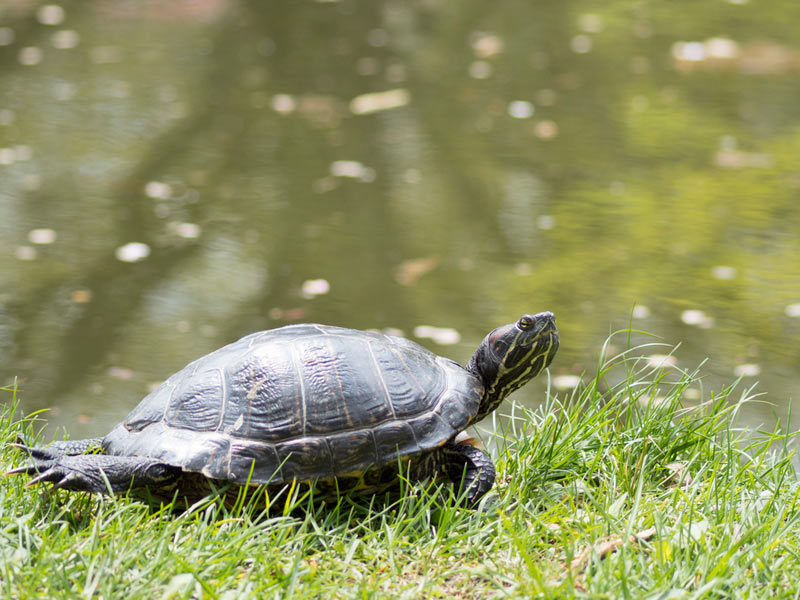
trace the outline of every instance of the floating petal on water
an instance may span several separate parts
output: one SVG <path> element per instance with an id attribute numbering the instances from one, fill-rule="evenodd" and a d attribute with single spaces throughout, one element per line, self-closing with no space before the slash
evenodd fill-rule
<path id="1" fill-rule="evenodd" d="M 166 199 L 171 197 L 172 193 L 172 189 L 169 184 L 157 181 L 150 181 L 145 185 L 144 192 L 148 197 L 156 199 Z"/>
<path id="2" fill-rule="evenodd" d="M 12 44 L 15 38 L 14 30 L 8 27 L 0 27 L 0 46 L 6 46 Z"/>
<path id="3" fill-rule="evenodd" d="M 558 126 L 553 120 L 542 120 L 535 125 L 534 130 L 534 135 L 541 139 L 548 140 L 558 136 Z"/>
<path id="4" fill-rule="evenodd" d="M 200 237 L 202 230 L 200 226 L 194 223 L 180 222 L 170 223 L 168 227 L 171 232 L 180 237 L 187 239 L 195 239 Z"/>
<path id="5" fill-rule="evenodd" d="M 149 256 L 150 252 L 150 248 L 147 244 L 138 242 L 131 242 L 116 249 L 115 255 L 118 260 L 131 263 L 143 260 Z"/>
<path id="6" fill-rule="evenodd" d="M 305 280 L 301 287 L 301 296 L 307 299 L 311 299 L 319 295 L 327 294 L 330 290 L 330 285 L 328 281 L 324 279 Z"/>
<path id="7" fill-rule="evenodd" d="M 581 30 L 588 33 L 597 33 L 603 30 L 605 27 L 604 19 L 601 15 L 593 13 L 585 13 L 580 15 L 578 21 L 578 25 Z"/>
<path id="8" fill-rule="evenodd" d="M 536 225 L 539 229 L 544 230 L 551 230 L 555 228 L 556 224 L 556 220 L 554 216 L 548 215 L 541 215 L 536 218 Z"/>
<path id="9" fill-rule="evenodd" d="M 375 170 L 357 161 L 345 160 L 339 160 L 332 163 L 329 168 L 331 175 L 341 177 L 346 177 L 358 179 L 366 182 L 375 180 Z"/>
<path id="10" fill-rule="evenodd" d="M 590 52 L 593 44 L 592 39 L 590 36 L 584 34 L 580 34 L 572 37 L 570 44 L 571 48 L 575 53 L 582 54 Z"/>
<path id="11" fill-rule="evenodd" d="M 288 94 L 277 94 L 272 97 L 271 104 L 272 109 L 280 114 L 289 114 L 295 111 L 297 107 L 297 103 L 294 97 Z"/>
<path id="12" fill-rule="evenodd" d="M 28 239 L 32 244 L 45 245 L 54 243 L 57 238 L 57 233 L 52 229 L 44 228 L 30 230 L 28 234 Z"/>
<path id="13" fill-rule="evenodd" d="M 490 77 L 492 73 L 492 65 L 486 61 L 473 61 L 469 66 L 469 75 L 475 79 L 486 79 Z"/>
<path id="14" fill-rule="evenodd" d="M 403 261 L 395 270 L 395 280 L 402 285 L 414 285 L 423 276 L 438 266 L 439 262 L 439 255 L 431 255 L 431 256 Z"/>
<path id="15" fill-rule="evenodd" d="M 408 90 L 400 88 L 380 92 L 363 94 L 352 99 L 349 106 L 352 113 L 358 115 L 368 114 L 405 106 L 409 104 L 411 97 Z"/>
<path id="16" fill-rule="evenodd" d="M 716 279 L 726 280 L 730 280 L 736 278 L 737 271 L 734 267 L 720 265 L 712 267 L 712 277 Z"/>
<path id="17" fill-rule="evenodd" d="M 740 47 L 735 41 L 727 38 L 716 37 L 706 40 L 704 44 L 707 55 L 712 58 L 731 59 L 738 57 L 740 53 Z"/>
<path id="18" fill-rule="evenodd" d="M 414 328 L 413 333 L 415 337 L 429 339 L 441 345 L 451 345 L 459 343 L 461 339 L 460 334 L 455 329 L 449 328 L 443 328 L 425 325 L 421 325 Z"/>
<path id="19" fill-rule="evenodd" d="M 652 368 L 664 368 L 675 367 L 677 364 L 677 360 L 675 356 L 671 355 L 665 355 L 655 354 L 647 357 L 646 358 L 648 366 Z"/>
<path id="20" fill-rule="evenodd" d="M 714 319 L 705 314 L 702 310 L 696 309 L 692 309 L 683 311 L 680 318 L 684 323 L 704 328 L 711 328 L 714 324 Z"/>
<path id="21" fill-rule="evenodd" d="M 91 301 L 92 295 L 91 290 L 87 289 L 77 289 L 72 292 L 71 298 L 73 302 L 78 304 L 87 303 Z"/>
<path id="22" fill-rule="evenodd" d="M 503 51 L 504 47 L 504 41 L 499 35 L 485 32 L 476 32 L 471 35 L 470 44 L 476 57 L 481 58 L 486 58 L 497 55 Z"/>
<path id="23" fill-rule="evenodd" d="M 107 374 L 111 377 L 117 379 L 125 380 L 129 380 L 133 378 L 134 374 L 133 370 L 129 368 L 117 366 L 112 366 L 108 369 Z"/>
<path id="24" fill-rule="evenodd" d="M 734 374 L 738 377 L 752 377 L 756 376 L 760 374 L 761 370 L 760 366 L 756 364 L 749 363 L 745 364 L 737 365 L 734 369 Z"/>
<path id="25" fill-rule="evenodd" d="M 774 163 L 774 159 L 771 155 L 764 153 L 754 153 L 735 150 L 730 151 L 722 150 L 715 154 L 714 159 L 715 164 L 722 168 L 734 169 L 745 168 L 766 168 L 771 167 Z"/>
<path id="26" fill-rule="evenodd" d="M 51 38 L 51 43 L 55 49 L 72 49 L 79 45 L 80 35 L 75 30 L 60 30 L 53 34 Z"/>
<path id="27" fill-rule="evenodd" d="M 511 101 L 508 107 L 508 114 L 514 118 L 523 119 L 531 118 L 535 111 L 533 104 L 530 102 L 522 100 Z"/>
<path id="28" fill-rule="evenodd" d="M 39 7 L 36 14 L 36 17 L 40 24 L 53 26 L 61 24 L 65 18 L 65 11 L 61 6 L 54 4 L 47 4 Z"/>
<path id="29" fill-rule="evenodd" d="M 559 390 L 565 390 L 572 389 L 576 388 L 579 384 L 581 380 L 579 376 L 575 375 L 558 375 L 553 378 L 552 381 L 554 387 Z"/>
<path id="30" fill-rule="evenodd" d="M 13 164 L 16 158 L 16 154 L 13 148 L 0 148 L 0 165 L 8 165 Z"/>
<path id="31" fill-rule="evenodd" d="M 15 250 L 14 255 L 18 260 L 31 261 L 36 259 L 37 255 L 36 249 L 30 246 L 18 246 Z"/>
<path id="32" fill-rule="evenodd" d="M 27 66 L 33 66 L 39 64 L 43 58 L 43 52 L 40 48 L 32 46 L 21 48 L 18 54 L 18 60 L 20 64 Z"/>
<path id="33" fill-rule="evenodd" d="M 405 335 L 403 330 L 397 328 L 387 327 L 381 330 L 382 334 L 397 337 L 404 337 Z"/>
<path id="34" fill-rule="evenodd" d="M 534 273 L 534 269 L 530 263 L 519 263 L 514 266 L 514 273 L 519 276 L 528 276 Z"/>
<path id="35" fill-rule="evenodd" d="M 697 401 L 701 398 L 701 394 L 699 388 L 687 388 L 682 392 L 682 397 L 690 401 Z"/>
<path id="36" fill-rule="evenodd" d="M 700 61 L 705 60 L 707 56 L 705 46 L 702 42 L 693 42 L 679 41 L 672 44 L 671 52 L 674 58 L 681 61 Z"/>

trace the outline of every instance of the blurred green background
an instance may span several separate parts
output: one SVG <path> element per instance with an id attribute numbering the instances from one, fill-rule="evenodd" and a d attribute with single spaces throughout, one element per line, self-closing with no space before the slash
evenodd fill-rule
<path id="1" fill-rule="evenodd" d="M 707 357 L 705 391 L 689 390 L 689 403 L 742 376 L 742 390 L 758 381 L 765 401 L 743 411 L 752 428 L 785 414 L 800 385 L 800 7 L 796 0 L 554 1 L 269 1 L 222 0 L 46 2 L 1 0 L 0 22 L 0 381 L 20 383 L 24 411 L 48 407 L 47 420 L 75 437 L 102 434 L 156 384 L 190 360 L 252 331 L 302 321 L 400 331 L 436 351 L 465 363 L 485 332 L 526 312 L 555 311 L 562 336 L 562 349 L 550 369 L 554 387 L 567 391 L 584 371 L 592 372 L 606 335 L 629 324 L 675 346 L 674 366 L 690 370 Z M 515 396 L 528 404 L 541 399 L 545 376 Z M 651 347 L 642 354 L 663 355 L 669 348 Z"/>

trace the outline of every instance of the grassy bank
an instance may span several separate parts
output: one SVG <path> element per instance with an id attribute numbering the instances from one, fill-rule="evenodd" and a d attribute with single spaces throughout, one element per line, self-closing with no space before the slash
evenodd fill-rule
<path id="1" fill-rule="evenodd" d="M 226 508 L 212 498 L 182 513 L 156 509 L 125 497 L 109 498 L 37 488 L 24 489 L 24 476 L 0 478 L 0 597 L 162 598 L 319 597 L 366 598 L 378 597 L 423 598 L 550 597 L 658 598 L 797 597 L 800 580 L 800 488 L 789 450 L 791 436 L 775 432 L 739 432 L 735 427 L 738 406 L 753 395 L 736 386 L 713 393 L 703 389 L 699 374 L 655 369 L 636 356 L 653 350 L 640 348 L 612 358 L 572 394 L 551 395 L 538 411 L 503 406 L 512 418 L 503 421 L 507 436 L 499 446 L 498 483 L 477 512 L 456 508 L 434 489 L 414 487 L 394 502 L 344 499 L 337 505 L 267 517 L 246 507 Z M 1 417 L 0 441 L 32 434 L 32 423 L 12 419 L 15 397 L 9 389 L 3 399 L 11 408 Z M 0 455 L 2 471 L 15 466 L 22 457 L 4 445 Z"/>

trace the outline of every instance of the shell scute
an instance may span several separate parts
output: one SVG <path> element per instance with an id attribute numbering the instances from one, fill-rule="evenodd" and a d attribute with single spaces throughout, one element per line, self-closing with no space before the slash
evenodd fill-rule
<path id="1" fill-rule="evenodd" d="M 390 462 L 396 460 L 400 457 L 420 451 L 413 431 L 409 424 L 403 421 L 393 421 L 379 426 L 374 431 L 375 441 L 379 462 Z"/>
<path id="2" fill-rule="evenodd" d="M 190 449 L 182 466 L 184 470 L 195 472 L 201 472 L 210 476 L 214 477 L 227 472 L 231 454 L 230 450 L 231 440 L 225 436 L 217 435 L 206 435 L 198 439 L 192 439 Z"/>
<path id="3" fill-rule="evenodd" d="M 327 442 L 324 438 L 302 438 L 295 440 L 291 440 L 277 444 L 276 448 L 280 462 L 279 476 L 282 481 L 288 481 L 294 478 L 301 480 L 307 479 L 310 473 L 317 477 L 330 477 L 334 476 L 332 458 Z"/>
<path id="4" fill-rule="evenodd" d="M 303 412 L 302 387 L 297 371 L 291 358 L 291 346 L 283 343 L 255 345 L 242 359 L 227 365 L 227 387 L 220 430 L 241 438 L 272 442 L 303 434 Z"/>
<path id="5" fill-rule="evenodd" d="M 243 482 L 248 480 L 254 483 L 266 483 L 280 481 L 280 477 L 276 477 L 276 472 L 280 465 L 280 459 L 276 450 L 272 444 L 262 444 L 238 440 L 231 443 L 231 456 L 228 470 L 225 477 L 229 480 Z"/>
<path id="6" fill-rule="evenodd" d="M 123 423 L 124 427 L 130 431 L 141 431 L 146 427 L 161 420 L 175 390 L 175 385 L 168 380 L 145 397 L 133 411 L 128 415 Z"/>
<path id="7" fill-rule="evenodd" d="M 384 383 L 393 408 L 394 416 L 400 418 L 418 414 L 423 411 L 431 409 L 444 389 L 445 379 L 443 372 L 435 362 L 435 355 L 419 348 L 415 350 L 399 347 L 395 344 L 385 344 L 371 343 L 370 349 L 378 368 L 381 379 Z"/>
<path id="8" fill-rule="evenodd" d="M 422 450 L 430 450 L 442 445 L 449 439 L 456 435 L 459 431 L 454 428 L 435 412 L 431 412 L 410 420 L 408 422 Z"/>
<path id="9" fill-rule="evenodd" d="M 305 434 L 323 434 L 366 427 L 380 423 L 392 417 L 392 405 L 380 378 L 368 356 L 368 348 L 362 341 L 336 335 L 330 335 L 302 340 L 296 344 L 300 370 L 302 374 L 305 402 Z M 365 360 L 353 360 L 362 354 Z"/>
<path id="10" fill-rule="evenodd" d="M 164 417 L 167 422 L 177 427 L 199 431 L 208 431 L 216 429 L 220 421 L 221 402 L 217 401 L 223 387 L 222 374 L 219 370 L 215 369 L 196 374 L 185 382 L 179 396 L 171 395 Z"/>
<path id="11" fill-rule="evenodd" d="M 374 436 L 371 430 L 362 430 L 328 436 L 328 440 L 332 455 L 334 470 L 337 474 L 355 473 L 360 471 L 367 465 L 376 464 L 378 460 Z"/>

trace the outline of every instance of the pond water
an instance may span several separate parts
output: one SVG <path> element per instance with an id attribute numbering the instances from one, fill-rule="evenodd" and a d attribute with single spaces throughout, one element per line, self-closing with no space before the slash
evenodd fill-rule
<path id="1" fill-rule="evenodd" d="M 751 1 L 656 2 L 310 1 L 42 2 L 6 0 L 0 12 L 0 384 L 19 381 L 23 411 L 48 408 L 49 436 L 61 427 L 73 437 L 102 434 L 156 384 L 192 359 L 252 331 L 305 320 L 358 328 L 392 328 L 463 364 L 486 332 L 525 313 L 551 309 L 557 316 L 563 345 L 549 372 L 564 387 L 593 368 L 608 333 L 631 326 L 654 334 L 668 346 L 645 349 L 643 354 L 666 354 L 673 345 L 676 365 L 690 370 L 707 358 L 703 397 L 742 376 L 741 391 L 757 382 L 766 404 L 751 404 L 742 417 L 752 428 L 784 414 L 800 388 L 800 136 L 800 3 Z M 515 396 L 530 405 L 541 399 L 545 377 Z"/>

